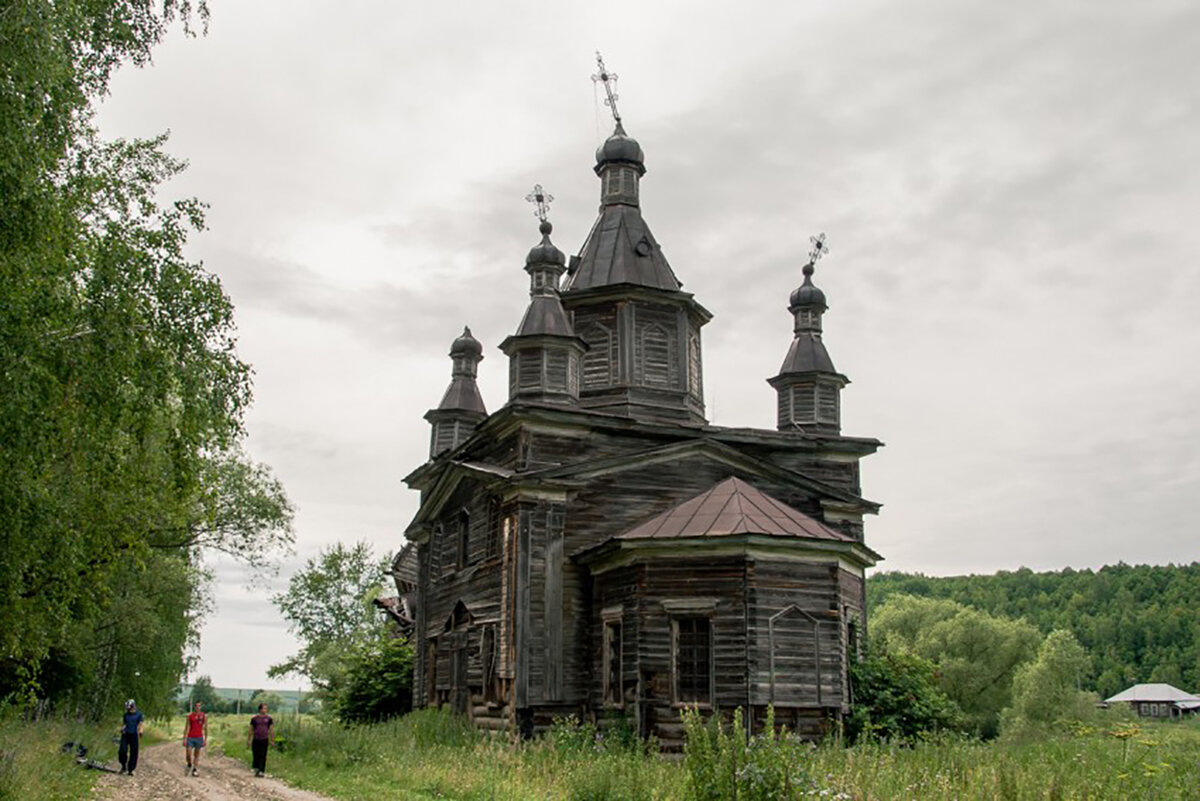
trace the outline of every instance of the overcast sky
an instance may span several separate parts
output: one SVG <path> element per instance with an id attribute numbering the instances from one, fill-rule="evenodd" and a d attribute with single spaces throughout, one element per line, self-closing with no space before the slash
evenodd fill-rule
<path id="1" fill-rule="evenodd" d="M 427 457 L 429 426 L 422 418 L 450 382 L 449 344 L 466 323 L 485 345 L 479 383 L 490 411 L 506 402 L 506 359 L 496 346 L 516 328 L 529 298 L 523 257 L 539 236 L 525 195 L 537 181 L 553 194 L 554 242 L 576 253 L 595 218 L 599 195 L 593 152 L 612 127 L 591 80 L 597 47 L 618 76 L 621 116 L 646 153 L 642 211 L 685 288 L 716 315 L 703 339 L 708 417 L 718 425 L 774 428 L 774 376 L 791 341 L 788 293 L 799 284 L 810 233 L 826 232 L 832 250 L 814 278 L 830 299 L 824 338 L 837 367 L 854 381 L 843 393 L 843 431 L 887 443 L 862 466 L 864 494 L 884 507 L 866 526 L 868 543 L 886 557 L 880 568 L 939 574 L 1192 561 L 1200 558 L 1195 502 L 1200 492 L 1200 219 L 1200 6 L 1193 1 L 1129 3 L 1057 2 L 1015 5 L 984 0 L 537 3 L 283 2 L 214 0 L 207 38 L 173 36 L 156 51 L 153 67 L 120 72 L 100 117 L 108 136 L 149 136 L 171 129 L 169 149 L 192 165 L 164 196 L 197 196 L 211 204 L 210 230 L 194 238 L 191 253 L 221 278 L 237 308 L 240 356 L 254 365 L 256 402 L 248 420 L 252 456 L 273 466 L 297 506 L 297 550 L 274 585 L 330 542 L 367 540 L 382 554 L 396 551 L 418 499 L 400 480 Z M 245 570 L 217 562 L 216 611 L 204 628 L 200 670 L 219 686 L 266 687 L 265 668 L 297 648 L 263 590 L 247 590 Z"/>

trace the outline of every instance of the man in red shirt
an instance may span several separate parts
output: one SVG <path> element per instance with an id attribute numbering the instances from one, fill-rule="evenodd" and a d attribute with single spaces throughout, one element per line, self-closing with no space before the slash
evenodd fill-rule
<path id="1" fill-rule="evenodd" d="M 194 709 L 187 717 L 184 736 L 185 754 L 186 760 L 185 775 L 197 776 L 201 752 L 206 745 L 207 735 L 207 716 L 202 710 L 202 703 L 198 701 L 194 703 Z"/>

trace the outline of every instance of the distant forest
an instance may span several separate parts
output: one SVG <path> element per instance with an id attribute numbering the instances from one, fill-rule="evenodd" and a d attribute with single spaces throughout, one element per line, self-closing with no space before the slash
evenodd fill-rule
<path id="1" fill-rule="evenodd" d="M 994 615 L 1025 619 L 1045 633 L 1058 629 L 1069 629 L 1089 652 L 1093 667 L 1088 687 L 1106 698 L 1135 683 L 1164 682 L 1189 692 L 1200 691 L 1200 563 L 1177 566 L 1130 566 L 1122 563 L 1095 571 L 1066 569 L 1056 572 L 1035 572 L 1026 568 L 987 575 L 939 577 L 893 572 L 871 575 L 868 580 L 868 610 L 875 609 L 897 594 L 949 599 Z"/>

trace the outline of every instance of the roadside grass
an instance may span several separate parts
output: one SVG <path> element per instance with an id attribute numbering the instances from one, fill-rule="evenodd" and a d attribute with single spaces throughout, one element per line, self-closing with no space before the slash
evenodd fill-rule
<path id="1" fill-rule="evenodd" d="M 73 754 L 62 753 L 62 745 L 67 742 L 83 743 L 88 749 L 88 758 L 115 764 L 117 747 L 113 741 L 116 725 L 69 724 L 52 721 L 27 722 L 11 711 L 0 710 L 0 801 L 43 801 L 76 800 L 85 797 L 102 774 L 76 765 Z"/>
<path id="2" fill-rule="evenodd" d="M 845 748 L 831 742 L 818 747 L 794 742 L 735 746 L 736 738 L 727 736 L 696 761 L 664 759 L 623 738 L 603 739 L 592 726 L 560 724 L 546 737 L 526 744 L 480 734 L 449 714 L 424 709 L 387 723 L 348 727 L 306 719 L 282 718 L 277 727 L 277 744 L 268 757 L 268 771 L 291 784 L 346 801 L 389 797 L 513 801 L 528 799 L 685 801 L 689 799 L 730 797 L 736 783 L 738 799 L 800 799 L 974 801 L 1042 799 L 1197 799 L 1200 786 L 1200 722 L 1166 723 L 1112 721 L 1104 725 L 1027 734 L 1024 738 L 986 742 L 951 736 L 913 746 L 869 744 Z M 245 742 L 245 719 L 221 720 L 212 737 L 230 756 L 250 761 Z M 785 790 L 765 782 L 771 774 L 789 776 Z"/>

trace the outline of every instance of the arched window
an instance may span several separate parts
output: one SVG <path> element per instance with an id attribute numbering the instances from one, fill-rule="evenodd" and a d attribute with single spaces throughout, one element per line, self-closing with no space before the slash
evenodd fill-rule
<path id="1" fill-rule="evenodd" d="M 583 388 L 601 387 L 610 385 L 613 381 L 616 373 L 617 359 L 616 339 L 610 329 L 599 323 L 594 323 L 580 334 L 589 347 L 583 358 Z"/>

